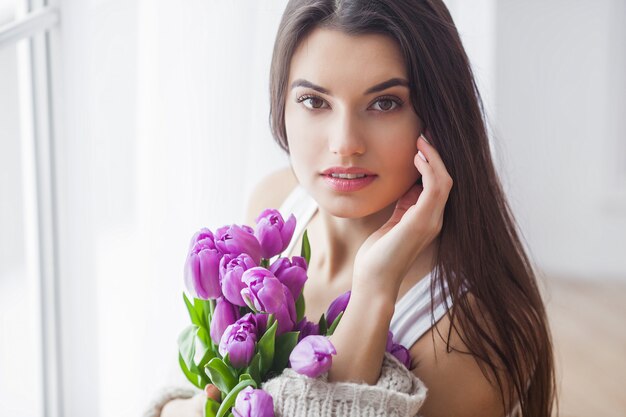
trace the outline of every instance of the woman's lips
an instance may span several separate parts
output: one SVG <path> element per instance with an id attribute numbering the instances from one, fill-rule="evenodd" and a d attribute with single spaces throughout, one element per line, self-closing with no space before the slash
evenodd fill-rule
<path id="1" fill-rule="evenodd" d="M 322 175 L 325 182 L 329 187 L 336 191 L 341 192 L 352 192 L 360 190 L 370 184 L 376 179 L 377 175 L 368 175 L 364 177 L 351 179 L 343 178 L 332 177 L 331 175 Z"/>
<path id="2" fill-rule="evenodd" d="M 359 167 L 354 166 L 350 167 L 338 166 L 334 166 L 336 167 L 331 167 L 321 172 L 322 175 L 341 174 L 361 174 L 370 176 L 374 176 L 374 173 L 366 169 Z"/>

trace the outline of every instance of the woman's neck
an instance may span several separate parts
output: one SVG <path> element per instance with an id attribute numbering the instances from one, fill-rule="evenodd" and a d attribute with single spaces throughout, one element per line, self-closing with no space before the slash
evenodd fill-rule
<path id="1" fill-rule="evenodd" d="M 372 233 L 380 228 L 391 216 L 395 207 L 395 203 L 380 211 L 362 218 L 355 219 L 335 217 L 319 208 L 309 224 L 308 230 L 309 238 L 313 252 L 311 261 L 312 266 L 326 284 L 330 284 L 349 287 L 351 283 L 354 260 L 359 249 L 363 243 Z M 420 253 L 406 275 L 412 278 L 406 285 L 411 285 L 432 270 L 434 266 L 437 238 Z M 338 282 L 348 280 L 349 282 Z"/>

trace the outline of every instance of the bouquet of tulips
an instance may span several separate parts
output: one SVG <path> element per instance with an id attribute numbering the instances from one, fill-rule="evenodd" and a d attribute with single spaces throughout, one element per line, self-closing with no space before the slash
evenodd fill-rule
<path id="1" fill-rule="evenodd" d="M 339 297 L 317 323 L 308 322 L 304 316 L 305 304 L 302 292 L 307 276 L 307 267 L 310 257 L 310 245 L 305 231 L 300 255 L 289 258 L 279 257 L 270 264 L 270 260 L 284 251 L 291 241 L 296 223 L 293 214 L 285 221 L 276 209 L 266 209 L 256 218 L 256 230 L 244 225 L 228 225 L 217 229 L 215 233 L 205 227 L 195 233 L 191 241 L 185 267 L 185 284 L 193 302 L 183 295 L 192 323 L 179 336 L 179 363 L 186 377 L 201 390 L 211 382 L 222 392 L 222 402 L 207 399 L 206 416 L 273 416 L 273 399 L 260 388 L 263 382 L 280 374 L 288 366 L 310 377 L 315 377 L 331 368 L 331 355 L 337 353 L 326 336 L 331 335 L 339 322 L 349 299 L 349 292 Z"/>
<path id="2" fill-rule="evenodd" d="M 273 398 L 260 388 L 262 383 L 280 374 L 287 366 L 301 374 L 314 378 L 330 369 L 335 349 L 328 339 L 339 323 L 350 298 L 350 292 L 345 293 L 332 302 L 327 312 L 315 324 L 304 317 L 305 303 L 303 292 L 311 250 L 305 230 L 300 255 L 290 259 L 279 256 L 288 246 L 293 236 L 296 220 L 293 214 L 285 221 L 279 211 L 267 208 L 257 217 L 255 229 L 245 225 L 229 225 L 218 228 L 214 233 L 205 227 L 192 236 L 185 265 L 185 286 L 193 301 L 182 294 L 192 322 L 179 336 L 179 364 L 187 379 L 201 390 L 209 384 L 215 385 L 221 392 L 221 403 L 208 397 L 205 412 L 206 417 L 227 417 L 274 416 Z M 386 349 L 408 365 L 408 350 L 394 343 L 390 332 Z"/>

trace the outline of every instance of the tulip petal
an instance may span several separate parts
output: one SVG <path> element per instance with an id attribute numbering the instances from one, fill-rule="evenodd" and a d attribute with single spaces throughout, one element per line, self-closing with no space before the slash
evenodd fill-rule
<path id="1" fill-rule="evenodd" d="M 226 328 L 237 321 L 239 313 L 238 309 L 221 296 L 217 301 L 216 305 L 210 325 L 210 334 L 211 338 L 215 343 L 219 343 Z"/>
<path id="2" fill-rule="evenodd" d="M 284 224 L 281 231 L 282 239 L 284 243 L 284 247 L 281 251 L 285 249 L 288 245 L 292 238 L 296 225 L 296 220 L 295 215 L 291 214 L 287 221 Z"/>
<path id="3" fill-rule="evenodd" d="M 253 389 L 250 385 L 238 393 L 232 412 L 234 417 L 274 417 L 274 408 L 273 399 L 270 394 L 260 389 Z"/>
<path id="4" fill-rule="evenodd" d="M 283 245 L 281 234 L 279 229 L 267 224 L 267 221 L 263 220 L 257 228 L 256 235 L 261 247 L 261 257 L 268 259 L 280 253 L 282 249 Z"/>
<path id="5" fill-rule="evenodd" d="M 336 350 L 328 338 L 324 336 L 316 336 L 312 335 L 306 337 L 300 341 L 292 351 L 289 358 L 290 366 L 298 373 L 314 378 L 329 370 L 332 364 L 332 359 L 331 355 L 336 355 Z"/>
<path id="6" fill-rule="evenodd" d="M 203 289 L 201 280 L 200 279 L 200 262 L 197 254 L 190 254 L 187 259 L 185 266 L 185 271 L 184 276 L 185 286 L 192 297 L 197 298 L 202 298 L 200 294 L 206 294 L 206 291 Z"/>
<path id="7" fill-rule="evenodd" d="M 329 307 L 326 314 L 326 320 L 329 327 L 332 324 L 341 312 L 345 311 L 349 302 L 351 291 L 347 291 L 347 292 L 341 295 L 334 300 Z"/>
<path id="8" fill-rule="evenodd" d="M 283 270 L 281 274 L 277 277 L 290 291 L 293 298 L 296 299 L 298 298 L 302 290 L 307 279 L 307 275 L 305 270 L 298 266 L 293 266 Z"/>
<path id="9" fill-rule="evenodd" d="M 408 369 L 410 369 L 411 365 L 411 360 L 409 351 L 403 346 L 399 344 L 394 344 L 392 348 L 390 353 L 394 356 Z"/>
<path id="10" fill-rule="evenodd" d="M 216 250 L 208 249 L 199 252 L 198 255 L 200 263 L 200 278 L 202 282 L 202 288 L 205 292 L 204 299 L 216 299 L 222 295 L 219 279 L 219 264 L 220 258 L 219 254 Z"/>
<path id="11" fill-rule="evenodd" d="M 229 356 L 231 364 L 236 368 L 242 368 L 248 365 L 251 361 L 254 355 L 255 342 L 250 336 L 244 340 L 235 342 L 231 344 L 228 349 Z"/>

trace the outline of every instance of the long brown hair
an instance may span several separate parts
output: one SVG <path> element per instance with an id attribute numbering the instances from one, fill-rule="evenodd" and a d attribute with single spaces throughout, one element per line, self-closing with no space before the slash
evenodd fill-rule
<path id="1" fill-rule="evenodd" d="M 273 52 L 270 85 L 270 127 L 275 140 L 288 153 L 285 123 L 285 103 L 291 58 L 300 41 L 315 27 L 335 29 L 348 34 L 383 34 L 395 39 L 403 55 L 408 73 L 413 107 L 431 133 L 433 142 L 454 182 L 446 205 L 431 290 L 438 286 L 453 299 L 447 313 L 454 328 L 486 374 L 500 389 L 504 408 L 509 412 L 515 403 L 519 404 L 523 416 L 542 417 L 551 415 L 555 397 L 555 379 L 551 339 L 543 303 L 537 287 L 535 274 L 520 240 L 514 219 L 493 165 L 485 126 L 484 109 L 468 59 L 449 11 L 441 0 L 290 0 L 280 23 Z M 452 350 L 450 343 L 451 330 L 447 337 L 448 350 Z M 468 291 L 473 297 L 461 296 Z"/>

